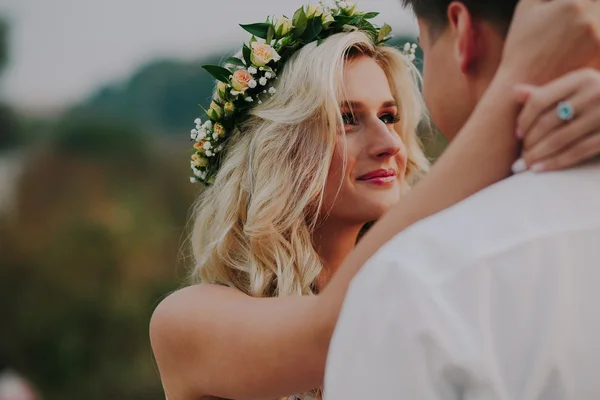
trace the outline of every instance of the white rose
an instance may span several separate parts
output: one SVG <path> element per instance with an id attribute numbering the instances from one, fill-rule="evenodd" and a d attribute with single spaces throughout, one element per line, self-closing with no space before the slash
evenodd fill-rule
<path id="1" fill-rule="evenodd" d="M 307 18 L 309 19 L 315 17 L 321 16 L 323 13 L 322 8 L 318 5 L 308 5 L 305 13 Z"/>
<path id="2" fill-rule="evenodd" d="M 286 35 L 292 30 L 293 26 L 292 21 L 290 20 L 286 17 L 281 17 L 276 21 L 275 28 L 275 35 L 280 38 L 285 36 Z"/>

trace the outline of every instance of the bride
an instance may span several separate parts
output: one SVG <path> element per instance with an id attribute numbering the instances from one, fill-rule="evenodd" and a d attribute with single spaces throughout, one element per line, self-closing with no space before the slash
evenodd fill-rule
<path id="1" fill-rule="evenodd" d="M 292 20 L 286 18 L 242 26 L 253 35 L 238 57 L 227 59 L 224 66 L 204 67 L 219 81 L 204 124 L 199 118 L 191 133 L 195 148 L 192 160 L 193 182 L 202 182 L 206 187 L 196 203 L 191 241 L 195 262 L 191 277 L 194 284 L 169 296 L 159 305 L 151 320 L 151 339 L 166 394 L 170 400 L 188 400 L 213 397 L 254 399 L 279 398 L 294 392 L 305 392 L 300 398 L 319 398 L 328 344 L 339 307 L 354 271 L 336 274 L 343 260 L 351 253 L 364 226 L 389 211 L 429 167 L 416 131 L 426 116 L 419 88 L 418 73 L 412 63 L 414 46 L 407 45 L 403 52 L 383 44 L 391 31 L 388 25 L 378 28 L 369 21 L 377 14 L 361 12 L 349 2 L 337 2 L 335 7 L 310 6 L 299 9 Z M 508 166 L 500 164 L 456 178 L 456 186 L 481 181 L 482 174 L 501 174 Z M 450 156 L 460 165 L 473 162 L 462 158 L 460 146 Z M 465 151 L 471 152 L 486 145 L 485 140 L 474 140 Z M 433 188 L 418 193 L 428 198 L 445 195 Z"/>

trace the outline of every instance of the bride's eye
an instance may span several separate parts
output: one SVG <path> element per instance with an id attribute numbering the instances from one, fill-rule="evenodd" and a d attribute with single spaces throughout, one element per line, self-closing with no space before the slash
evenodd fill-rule
<path id="1" fill-rule="evenodd" d="M 381 121 L 385 123 L 386 125 L 390 125 L 398 123 L 400 120 L 400 116 L 397 114 L 385 113 L 387 114 L 384 114 L 379 117 Z"/>
<path id="2" fill-rule="evenodd" d="M 358 124 L 358 122 L 354 114 L 352 113 L 344 113 L 343 115 L 342 113 L 342 118 L 344 125 L 349 125 L 354 126 Z"/>

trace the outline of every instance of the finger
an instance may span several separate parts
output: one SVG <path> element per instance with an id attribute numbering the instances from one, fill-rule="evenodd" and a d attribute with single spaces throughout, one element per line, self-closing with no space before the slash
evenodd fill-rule
<path id="1" fill-rule="evenodd" d="M 572 96 L 582 85 L 582 76 L 581 71 L 575 71 L 544 86 L 538 87 L 533 89 L 518 118 L 517 123 L 518 129 L 523 132 L 529 131 L 541 114 L 550 109 L 555 107 L 557 103 Z M 522 90 L 528 90 L 527 88 Z"/>
<path id="2" fill-rule="evenodd" d="M 590 113 L 571 124 L 564 125 L 554 132 L 552 132 L 530 149 L 525 150 L 522 157 L 527 165 L 532 165 L 540 161 L 557 155 L 574 145 L 584 138 L 596 132 L 600 129 L 600 115 L 594 113 Z"/>
<path id="3" fill-rule="evenodd" d="M 596 131 L 593 135 L 590 135 L 578 142 L 567 150 L 558 155 L 534 164 L 531 166 L 531 170 L 535 172 L 540 172 L 560 170 L 566 169 L 583 163 L 590 160 L 599 154 L 600 154 L 600 131 Z"/>
<path id="4" fill-rule="evenodd" d="M 600 88 L 593 86 L 583 91 L 579 92 L 567 101 L 573 106 L 576 114 L 573 120 L 566 122 L 560 119 L 557 113 L 556 106 L 548 110 L 536 120 L 534 124 L 526 134 L 523 141 L 523 151 L 526 152 L 537 146 L 555 132 L 562 131 L 568 127 L 572 127 L 576 131 L 581 134 L 585 134 L 600 128 L 600 124 L 598 115 L 597 108 L 600 103 L 598 99 L 600 95 Z M 568 137 L 563 136 L 562 139 L 568 139 Z"/>

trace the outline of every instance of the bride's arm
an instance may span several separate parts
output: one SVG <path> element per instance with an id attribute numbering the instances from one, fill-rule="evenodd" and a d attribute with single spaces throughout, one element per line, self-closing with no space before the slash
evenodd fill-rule
<path id="1" fill-rule="evenodd" d="M 151 343 L 159 369 L 164 389 L 169 400 L 198 400 L 210 395 L 214 397 L 241 400 L 257 400 L 274 399 L 318 387 L 322 382 L 329 339 L 325 328 L 329 325 L 322 318 L 327 316 L 320 308 L 316 297 L 252 298 L 234 289 L 212 285 L 195 285 L 181 290 L 169 296 L 158 306 L 152 318 L 150 330 Z"/>

